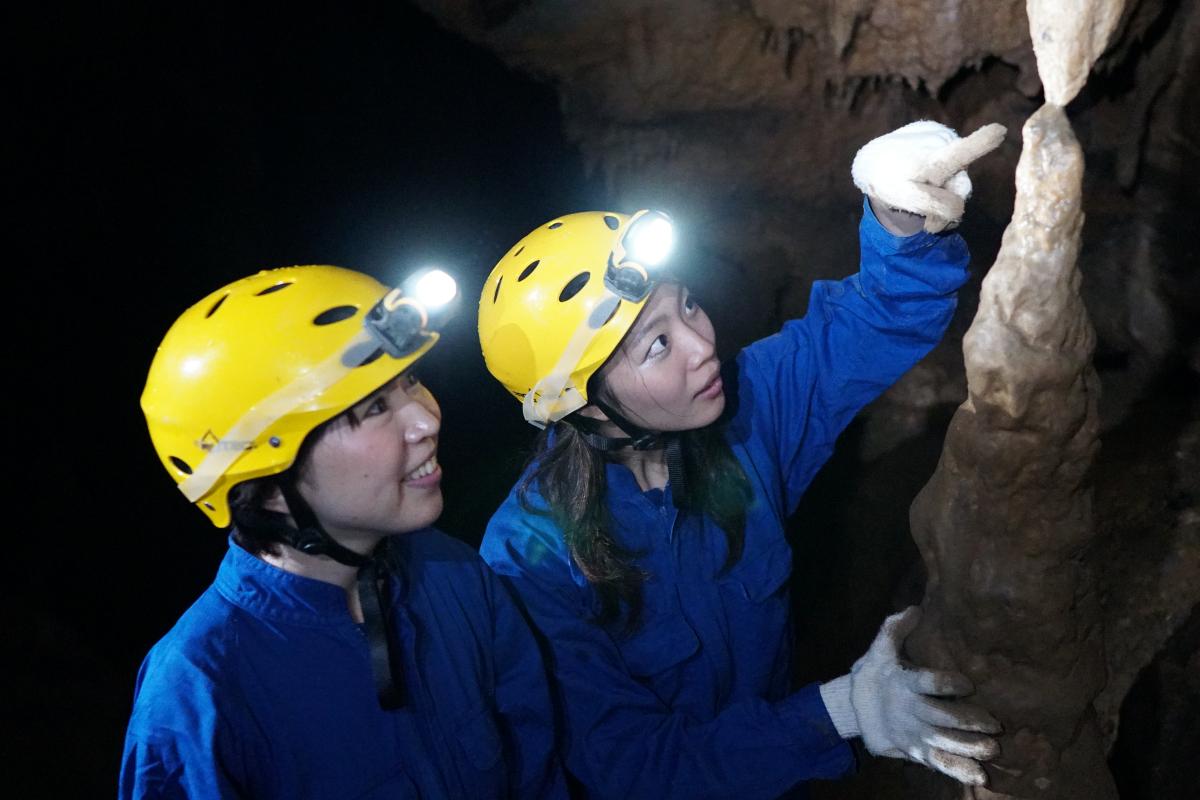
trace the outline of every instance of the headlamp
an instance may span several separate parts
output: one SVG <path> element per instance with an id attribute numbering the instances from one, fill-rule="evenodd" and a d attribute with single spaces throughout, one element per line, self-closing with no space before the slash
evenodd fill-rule
<path id="1" fill-rule="evenodd" d="M 641 210 L 634 214 L 628 226 L 611 251 L 604 278 L 605 284 L 610 290 L 625 300 L 636 302 L 645 298 L 653 285 L 661 266 L 667 261 L 674 244 L 674 227 L 669 216 L 663 212 L 651 210 Z"/>
<path id="2" fill-rule="evenodd" d="M 401 358 L 418 350 L 451 314 L 453 302 L 458 295 L 456 283 L 452 277 L 440 269 L 433 269 L 418 274 L 406 281 L 402 287 L 393 289 L 372 307 L 364 319 L 365 329 L 382 349 L 393 358 Z"/>

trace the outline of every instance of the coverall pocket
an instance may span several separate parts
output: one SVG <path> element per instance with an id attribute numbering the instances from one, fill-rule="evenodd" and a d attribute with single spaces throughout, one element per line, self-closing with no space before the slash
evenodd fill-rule
<path id="1" fill-rule="evenodd" d="M 743 599 L 755 604 L 761 603 L 777 594 L 788 582 L 792 568 L 792 559 L 791 550 L 786 542 L 778 542 L 770 546 L 752 551 L 747 551 L 722 582 L 735 585 Z"/>
<path id="2" fill-rule="evenodd" d="M 695 632 L 677 609 L 674 613 L 661 613 L 644 620 L 642 627 L 630 638 L 618 641 L 623 660 L 632 675 L 647 678 L 661 674 L 691 657 L 698 650 L 699 642 Z"/>

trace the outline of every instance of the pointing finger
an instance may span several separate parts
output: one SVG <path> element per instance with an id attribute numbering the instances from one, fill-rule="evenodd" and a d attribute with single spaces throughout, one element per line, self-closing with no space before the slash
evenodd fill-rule
<path id="1" fill-rule="evenodd" d="M 998 147 L 1005 137 L 1006 127 L 995 122 L 980 128 L 968 136 L 948 143 L 935 152 L 927 163 L 915 175 L 916 180 L 939 187 L 943 186 L 953 175 L 964 169 L 974 161 Z"/>

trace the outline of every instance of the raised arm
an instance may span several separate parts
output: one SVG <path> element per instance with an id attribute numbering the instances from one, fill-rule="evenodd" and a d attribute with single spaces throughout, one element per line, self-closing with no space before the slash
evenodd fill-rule
<path id="1" fill-rule="evenodd" d="M 865 198 L 860 230 L 860 270 L 842 281 L 817 281 L 813 286 L 806 316 L 786 323 L 779 333 L 749 346 L 739 357 L 739 402 L 749 410 L 734 423 L 744 428 L 734 435 L 758 437 L 774 449 L 785 491 L 785 511 L 792 512 L 810 481 L 832 452 L 835 440 L 857 413 L 928 353 L 944 334 L 956 307 L 956 290 L 966 281 L 969 256 L 964 240 L 955 233 L 933 234 L 921 231 L 909 236 L 897 236 L 883 229 Z"/>

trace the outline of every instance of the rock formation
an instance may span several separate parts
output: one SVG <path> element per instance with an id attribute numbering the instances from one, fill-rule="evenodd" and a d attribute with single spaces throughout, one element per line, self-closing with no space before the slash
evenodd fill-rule
<path id="1" fill-rule="evenodd" d="M 1117 796 L 1105 764 L 1105 745 L 1093 704 L 1108 681 L 1097 565 L 1091 475 L 1098 443 L 1098 378 L 1092 364 L 1095 335 L 1080 294 L 1079 256 L 1082 224 L 1083 155 L 1062 107 L 1076 96 L 1121 14 L 1122 2 L 1053 3 L 1029 0 L 1029 21 L 1048 102 L 1023 127 L 1024 150 L 1017 168 L 1015 209 L 996 262 L 984 281 L 979 310 L 964 340 L 968 398 L 952 419 L 939 468 L 912 506 L 912 530 L 928 568 L 925 621 L 910 641 L 910 651 L 918 661 L 963 669 L 979 683 L 978 699 L 1004 722 L 1003 755 L 990 767 L 991 789 L 976 791 L 979 797 L 1109 798 Z M 1183 583 L 1177 587 L 1185 597 L 1200 591 Z"/>
<path id="2" fill-rule="evenodd" d="M 1082 224 L 1083 155 L 1061 105 L 1048 102 L 1023 127 L 1024 150 L 1016 172 L 1016 205 L 998 257 L 984 282 L 979 310 L 964 340 L 969 397 L 953 418 L 938 469 L 912 507 L 912 529 L 928 568 L 925 622 L 909 641 L 910 652 L 918 661 L 963 669 L 978 683 L 977 699 L 1004 723 L 1003 755 L 990 768 L 992 790 L 979 796 L 1082 798 L 1115 798 L 1091 704 L 1106 681 L 1096 575 L 1088 555 L 1095 536 L 1089 477 L 1098 445 L 1098 379 L 1091 362 L 1096 337 L 1080 296 L 1077 262 Z M 1054 91 L 1065 102 L 1078 89 L 1093 60 L 1080 65 L 1064 54 L 1069 36 L 1057 31 L 1043 46 L 1055 70 Z M 1030 2 L 1030 21 L 1037 33 L 1036 2 Z"/>

